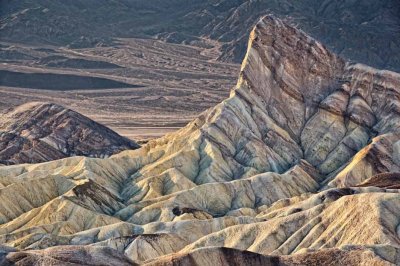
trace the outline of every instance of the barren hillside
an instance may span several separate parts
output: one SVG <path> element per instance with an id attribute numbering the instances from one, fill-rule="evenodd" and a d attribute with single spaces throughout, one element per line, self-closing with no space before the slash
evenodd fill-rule
<path id="1" fill-rule="evenodd" d="M 75 157 L 43 164 L 0 167 L 0 238 L 4 262 L 25 265 L 45 261 L 60 265 L 67 262 L 78 264 L 86 262 L 96 265 L 105 259 L 112 265 L 213 265 L 217 263 L 231 265 L 384 265 L 399 264 L 400 191 L 396 188 L 399 169 L 400 74 L 379 70 L 359 64 L 349 64 L 307 34 L 269 15 L 260 20 L 251 33 L 247 53 L 242 65 L 238 81 L 229 98 L 205 112 L 179 131 L 151 141 L 141 149 L 123 152 L 106 159 Z"/>

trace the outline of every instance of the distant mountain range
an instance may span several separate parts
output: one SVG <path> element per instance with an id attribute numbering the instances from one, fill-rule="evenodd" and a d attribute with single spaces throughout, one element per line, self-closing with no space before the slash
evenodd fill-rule
<path id="1" fill-rule="evenodd" d="M 115 38 L 137 37 L 142 38 L 157 38 L 171 42 L 202 46 L 216 45 L 216 41 L 221 52 L 217 57 L 222 60 L 240 62 L 245 54 L 248 33 L 259 17 L 268 13 L 272 13 L 299 27 L 326 44 L 332 50 L 348 59 L 378 67 L 400 71 L 400 3 L 396 0 L 346 0 L 340 1 L 318 0 L 299 0 L 295 1 L 285 0 L 210 0 L 206 1 L 190 0 L 76 0 L 72 1 L 52 0 L 23 0 L 17 1 L 5 0 L 0 2 L 0 40 L 5 41 L 44 44 L 69 45 L 71 47 L 83 47 L 112 44 Z"/>

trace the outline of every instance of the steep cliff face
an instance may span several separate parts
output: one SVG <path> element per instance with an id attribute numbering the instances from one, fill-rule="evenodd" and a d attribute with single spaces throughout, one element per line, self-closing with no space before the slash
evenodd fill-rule
<path id="1" fill-rule="evenodd" d="M 32 163 L 36 163 L 59 159 L 71 156 L 105 157 L 127 149 L 134 149 L 140 147 L 136 143 L 120 136 L 111 130 L 73 111 L 58 105 L 46 103 L 29 103 L 18 107 L 2 115 L 0 119 L 0 163 L 9 164 Z"/>
<path id="2" fill-rule="evenodd" d="M 231 263 L 225 254 L 231 254 L 238 263 L 295 265 L 299 263 L 314 265 L 344 263 L 349 265 L 366 264 L 386 265 L 400 262 L 399 251 L 400 197 L 395 174 L 400 166 L 398 144 L 400 74 L 381 71 L 361 65 L 350 65 L 303 32 L 285 24 L 281 20 L 268 16 L 260 21 L 251 33 L 247 54 L 242 66 L 238 82 L 230 97 L 177 132 L 150 142 L 140 149 L 121 153 L 106 159 L 76 157 L 43 164 L 1 167 L 0 220 L 0 243 L 20 249 L 44 249 L 52 246 L 71 245 L 88 245 L 115 249 L 137 264 L 168 265 L 175 262 L 179 265 L 215 263 Z M 18 251 L 6 253 L 9 260 L 15 258 Z M 378 174 L 392 172 L 390 178 Z M 18 204 L 14 204 L 15 194 L 19 197 Z"/>

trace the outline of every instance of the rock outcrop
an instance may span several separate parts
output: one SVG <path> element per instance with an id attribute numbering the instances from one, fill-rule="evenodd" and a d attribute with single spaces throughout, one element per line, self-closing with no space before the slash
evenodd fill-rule
<path id="1" fill-rule="evenodd" d="M 37 163 L 60 159 L 71 156 L 83 156 L 104 158 L 124 150 L 140 148 L 138 144 L 117 134 L 110 129 L 97 123 L 78 113 L 58 105 L 47 103 L 28 103 L 11 110 L 2 115 L 0 119 L 0 163 L 5 164 Z"/>
<path id="2" fill-rule="evenodd" d="M 33 253 L 43 257 L 52 246 L 61 253 L 65 246 L 81 245 L 101 257 L 110 247 L 134 264 L 163 265 L 213 265 L 217 264 L 278 265 L 388 265 L 400 263 L 399 245 L 400 197 L 397 180 L 400 164 L 399 156 L 400 74 L 377 70 L 361 65 L 348 63 L 302 32 L 268 15 L 260 21 L 251 33 L 247 54 L 242 66 L 239 79 L 229 98 L 208 111 L 179 131 L 151 141 L 140 149 L 122 152 L 107 159 L 75 157 L 42 164 L 0 167 L 0 243 L 18 249 L 4 256 L 11 261 L 23 252 L 31 262 Z M 77 248 L 69 247 L 70 257 L 76 257 Z"/>

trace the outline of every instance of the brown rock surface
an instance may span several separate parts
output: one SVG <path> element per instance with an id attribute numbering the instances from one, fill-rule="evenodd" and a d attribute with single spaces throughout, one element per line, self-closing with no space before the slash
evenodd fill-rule
<path id="1" fill-rule="evenodd" d="M 47 103 L 28 103 L 11 110 L 2 115 L 0 119 L 0 162 L 4 164 L 37 163 L 73 156 L 106 157 L 127 149 L 135 149 L 139 147 L 136 143 L 121 136 L 106 127 L 101 125 L 78 113 L 58 105 Z"/>
<path id="2" fill-rule="evenodd" d="M 357 185 L 357 187 L 367 187 L 371 186 L 383 188 L 396 189 L 400 189 L 400 174 L 398 173 L 393 173 L 387 172 L 389 173 L 383 173 L 375 175 L 361 183 L 361 184 Z"/>

